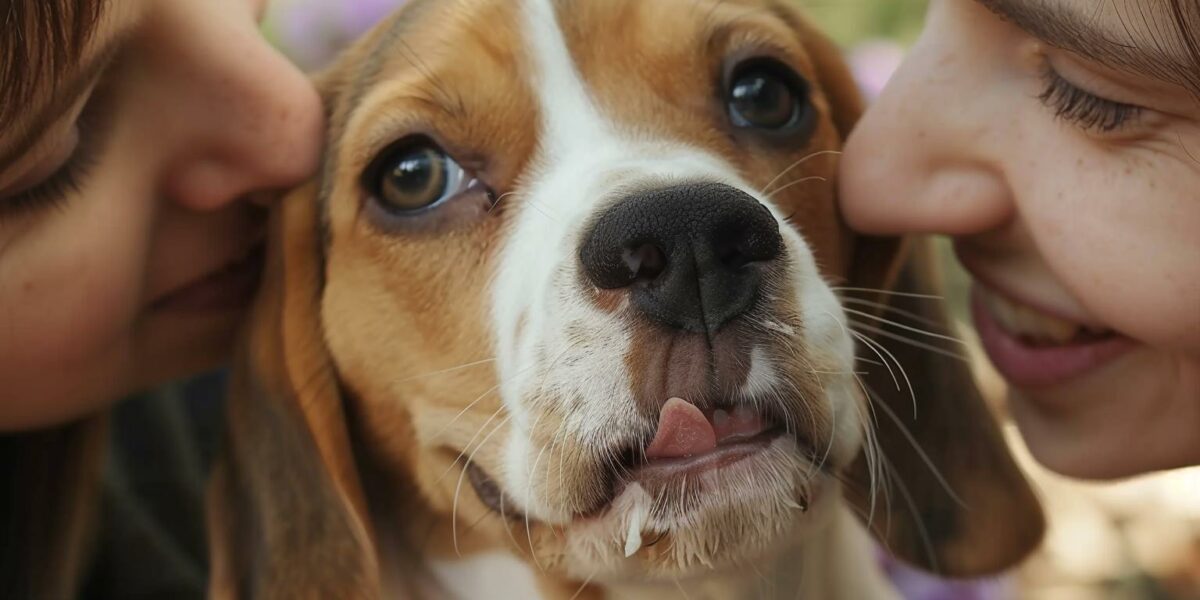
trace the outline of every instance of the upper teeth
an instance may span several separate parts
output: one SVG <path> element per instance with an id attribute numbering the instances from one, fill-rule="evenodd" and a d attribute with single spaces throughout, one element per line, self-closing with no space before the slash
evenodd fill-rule
<path id="1" fill-rule="evenodd" d="M 980 293 L 982 301 L 999 326 L 1012 335 L 1023 337 L 1035 342 L 1064 344 L 1075 338 L 1085 329 L 1083 325 L 1054 317 L 981 289 Z"/>

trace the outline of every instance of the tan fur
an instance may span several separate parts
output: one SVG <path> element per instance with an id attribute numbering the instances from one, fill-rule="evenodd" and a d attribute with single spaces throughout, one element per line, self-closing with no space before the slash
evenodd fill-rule
<path id="1" fill-rule="evenodd" d="M 589 539 L 514 513 L 496 514 L 474 493 L 469 463 L 484 473 L 503 473 L 503 443 L 511 434 L 510 416 L 498 396 L 487 288 L 520 195 L 537 149 L 538 107 L 515 4 L 498 0 L 415 1 L 363 39 L 320 79 L 330 109 L 329 150 L 321 181 L 295 192 L 276 213 L 267 283 L 255 309 L 231 397 L 229 442 L 211 494 L 215 597 L 378 597 L 400 593 L 437 595 L 426 570 L 431 562 L 498 550 L 511 552 L 535 566 L 545 598 L 602 597 L 604 587 L 585 584 Z M 861 108 L 851 81 L 830 45 L 785 5 L 765 0 L 711 1 L 579 0 L 556 3 L 568 46 L 600 109 L 625 128 L 692 144 L 722 156 L 759 189 L 796 161 L 812 157 L 775 186 L 812 177 L 773 196 L 813 249 L 824 277 L 875 287 L 889 285 L 903 256 L 896 239 L 857 244 L 837 216 L 834 188 L 835 152 Z M 885 427 L 881 436 L 886 454 L 918 503 L 919 525 L 903 524 L 908 514 L 895 497 L 879 510 L 893 526 L 876 528 L 891 548 L 910 560 L 957 575 L 996 571 L 1020 559 L 1041 535 L 1040 512 L 977 397 L 964 366 L 907 353 L 929 402 L 912 428 L 968 507 L 948 503 L 905 439 Z M 812 82 L 820 123 L 805 148 L 746 143 L 719 129 L 713 107 L 677 90 L 708 89 L 728 54 L 772 51 Z M 430 136 L 502 195 L 495 206 L 483 194 L 458 199 L 429 227 L 405 229 L 373 219 L 358 182 L 372 156 L 413 132 Z M 712 536 L 666 540 L 642 550 L 638 567 L 657 575 L 699 570 L 714 556 L 751 558 L 777 551 L 768 542 L 784 533 L 754 529 L 790 522 L 789 509 L 766 498 L 755 510 L 722 512 L 694 529 Z M 530 438 L 547 450 L 531 487 L 549 504 L 584 514 L 596 507 L 602 475 L 590 449 L 569 438 L 556 443 L 570 410 L 549 397 L 525 399 L 539 410 Z M 881 583 L 859 575 L 854 559 L 871 560 L 832 481 L 805 535 L 831 559 L 804 558 L 806 585 L 852 598 Z M 661 346 L 661 332 L 643 326 L 625 360 L 634 386 L 652 398 L 685 385 L 691 348 Z M 820 379 L 803 374 L 824 370 L 820 351 L 775 341 L 801 398 L 821 397 Z M 831 418 L 826 405 L 793 399 L 791 408 L 819 444 Z M 927 505 L 955 524 L 924 547 L 915 533 L 929 526 Z M 797 307 L 781 299 L 772 311 L 797 330 L 805 328 Z M 881 400 L 900 415 L 909 399 L 875 381 Z M 745 381 L 747 367 L 734 362 L 721 366 L 731 382 Z M 621 300 L 601 293 L 592 301 L 610 314 L 620 310 Z M 850 490 L 866 491 L 868 475 L 859 468 Z M 973 469 L 957 455 L 981 461 L 988 469 Z M 697 546 L 718 539 L 720 551 Z"/>

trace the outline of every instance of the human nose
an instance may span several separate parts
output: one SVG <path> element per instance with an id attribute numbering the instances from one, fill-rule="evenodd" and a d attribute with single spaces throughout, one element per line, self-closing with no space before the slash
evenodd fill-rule
<path id="1" fill-rule="evenodd" d="M 979 93 L 981 65 L 972 64 L 973 57 L 956 50 L 953 33 L 940 26 L 932 14 L 927 30 L 874 105 L 870 107 L 847 142 L 841 167 L 840 196 L 843 213 L 851 227 L 865 233 L 889 235 L 927 233 L 957 236 L 977 234 L 998 226 L 1012 218 L 1013 204 L 996 141 L 996 128 L 988 115 L 992 109 Z"/>
<path id="2" fill-rule="evenodd" d="M 171 120 L 175 121 L 180 132 L 167 175 L 167 196 L 184 207 L 196 210 L 215 210 L 242 198 L 291 187 L 309 177 L 317 167 L 324 116 L 320 99 L 308 78 L 261 39 L 251 20 L 242 16 L 245 21 L 226 21 L 223 31 L 196 31 L 194 39 L 177 41 L 177 82 Z M 221 27 L 224 19 L 207 16 L 211 27 Z M 181 70 L 178 63 L 194 68 Z"/>

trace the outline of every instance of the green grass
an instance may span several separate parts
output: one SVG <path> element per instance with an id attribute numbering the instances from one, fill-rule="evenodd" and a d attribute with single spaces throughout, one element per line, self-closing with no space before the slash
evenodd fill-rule
<path id="1" fill-rule="evenodd" d="M 835 39 L 842 44 L 849 45 L 871 38 L 890 38 L 909 44 L 921 31 L 927 0 L 795 0 Z"/>

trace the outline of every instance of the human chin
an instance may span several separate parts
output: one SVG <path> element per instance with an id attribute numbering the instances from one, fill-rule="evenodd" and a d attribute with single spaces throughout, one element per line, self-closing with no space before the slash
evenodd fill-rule
<path id="1" fill-rule="evenodd" d="M 135 355 L 140 363 L 137 374 L 130 383 L 131 391 L 147 388 L 221 366 L 228 358 L 244 314 L 235 310 L 203 315 L 189 315 L 155 314 L 146 318 L 140 325 L 135 336 Z"/>
<path id="2" fill-rule="evenodd" d="M 1012 413 L 1033 457 L 1042 465 L 1059 474 L 1082 479 L 1107 480 L 1132 476 L 1154 471 L 1200 464 L 1200 438 L 1195 437 L 1195 426 L 1200 420 L 1200 365 L 1181 363 L 1179 357 L 1142 345 L 1103 369 L 1081 379 L 1050 388 L 1024 389 L 1010 385 L 1009 397 Z"/>

